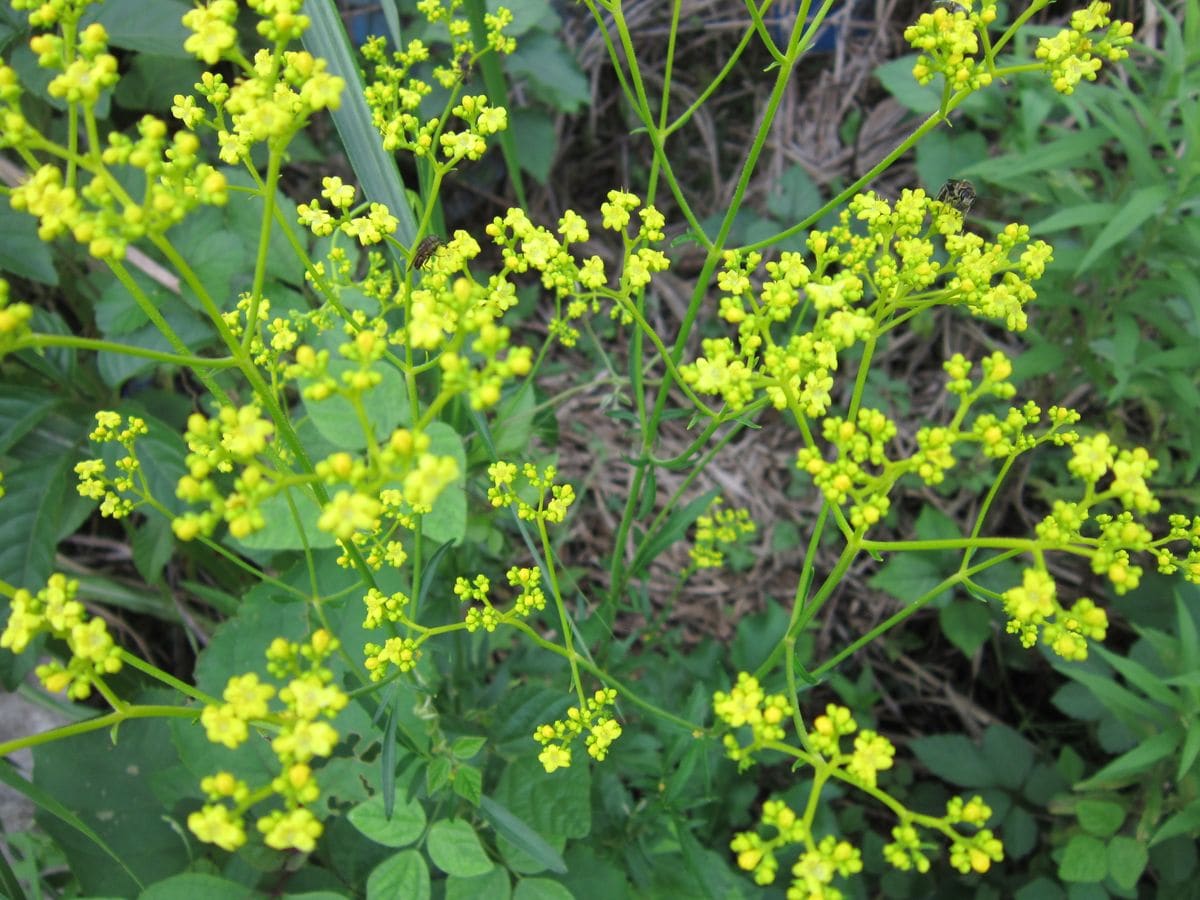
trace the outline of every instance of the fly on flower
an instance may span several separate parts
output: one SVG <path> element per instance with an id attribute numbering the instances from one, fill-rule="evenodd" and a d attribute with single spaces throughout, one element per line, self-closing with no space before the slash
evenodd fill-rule
<path id="1" fill-rule="evenodd" d="M 972 183 L 963 179 L 950 179 L 943 184 L 935 198 L 938 201 L 952 206 L 965 216 L 971 208 L 976 198 L 976 191 Z"/>
<path id="2" fill-rule="evenodd" d="M 419 244 L 413 254 L 410 262 L 409 269 L 423 269 L 433 257 L 438 249 L 443 245 L 443 241 L 437 235 L 427 235 Z"/>

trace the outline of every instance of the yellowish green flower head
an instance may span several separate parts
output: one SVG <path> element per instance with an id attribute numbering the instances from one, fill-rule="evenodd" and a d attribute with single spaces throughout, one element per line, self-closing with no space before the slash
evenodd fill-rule
<path id="1" fill-rule="evenodd" d="M 596 691 L 582 706 L 569 708 L 564 719 L 540 725 L 535 730 L 533 739 L 543 746 L 538 758 L 547 774 L 570 766 L 572 761 L 572 743 L 581 735 L 585 735 L 584 744 L 588 756 L 599 762 L 605 759 L 611 746 L 622 735 L 622 728 L 608 710 L 615 707 L 617 695 L 615 690 L 610 688 Z"/>
<path id="2" fill-rule="evenodd" d="M 279 684 L 264 683 L 256 672 L 230 677 L 222 694 L 222 702 L 206 704 L 199 719 L 210 741 L 236 750 L 261 728 L 269 727 L 270 745 L 279 762 L 279 774 L 268 783 L 254 789 L 224 770 L 200 781 L 207 803 L 188 817 L 188 829 L 199 839 L 233 852 L 246 842 L 244 818 L 252 806 L 271 800 L 282 805 L 257 818 L 256 826 L 268 847 L 311 853 L 324 827 L 309 808 L 321 797 L 310 763 L 333 754 L 339 734 L 327 720 L 335 718 L 348 703 L 348 696 L 334 684 L 334 674 L 324 663 L 338 648 L 338 641 L 328 632 L 320 628 L 301 644 L 277 638 L 267 650 L 267 670 Z"/>

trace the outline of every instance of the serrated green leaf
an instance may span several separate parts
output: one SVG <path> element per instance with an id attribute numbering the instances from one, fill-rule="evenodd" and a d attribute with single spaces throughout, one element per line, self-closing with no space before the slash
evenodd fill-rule
<path id="1" fill-rule="evenodd" d="M 454 740 L 451 745 L 451 752 L 457 759 L 465 761 L 470 759 L 480 752 L 487 742 L 487 738 L 479 736 L 462 736 Z"/>
<path id="2" fill-rule="evenodd" d="M 493 864 L 482 846 L 474 829 L 468 822 L 460 819 L 438 821 L 431 827 L 427 840 L 426 848 L 432 862 L 446 874 L 469 878 L 483 875 L 493 868 Z"/>
<path id="3" fill-rule="evenodd" d="M 462 766 L 453 774 L 452 788 L 454 793 L 466 800 L 474 806 L 478 806 L 482 796 L 482 772 L 474 766 Z"/>
<path id="4" fill-rule="evenodd" d="M 1109 801 L 1097 800 L 1082 800 L 1076 805 L 1075 812 L 1081 827 L 1090 834 L 1103 838 L 1111 836 L 1119 830 L 1126 817 L 1126 810 L 1121 804 Z"/>
<path id="5" fill-rule="evenodd" d="M 987 787 L 1000 785 L 999 773 L 994 772 L 981 751 L 965 735 L 953 734 L 924 736 L 910 742 L 909 748 L 934 776 L 963 787 Z"/>
<path id="6" fill-rule="evenodd" d="M 1084 883 L 1098 883 L 1106 877 L 1108 872 L 1107 849 L 1106 844 L 1098 839 L 1087 835 L 1075 835 L 1068 843 L 1059 864 L 1058 875 L 1062 881 Z"/>
<path id="7" fill-rule="evenodd" d="M 992 614 L 985 604 L 975 600 L 952 600 L 939 610 L 939 624 L 945 637 L 967 657 L 972 657 L 992 633 Z"/>
<path id="8" fill-rule="evenodd" d="M 1118 835 L 1110 841 L 1107 850 L 1109 875 L 1117 885 L 1127 890 L 1134 890 L 1148 864 L 1148 851 L 1146 845 L 1132 838 Z"/>
<path id="9" fill-rule="evenodd" d="M 124 49 L 169 56 L 179 59 L 191 59 L 192 55 L 182 47 L 192 32 L 182 24 L 182 17 L 192 7 L 181 0 L 154 0 L 153 4 L 141 0 L 107 0 L 86 17 L 85 22 L 93 18 L 105 27 L 110 45 Z"/>
<path id="10" fill-rule="evenodd" d="M 78 457 L 74 452 L 59 455 L 48 454 L 42 461 L 8 469 L 5 473 L 4 513 L 0 518 L 0 579 L 14 585 L 36 590 L 44 585 L 52 570 L 65 491 L 74 487 L 73 465 Z"/>
<path id="11" fill-rule="evenodd" d="M 55 395 L 37 388 L 13 383 L 0 386 L 0 454 L 5 453 L 34 428 L 59 405 L 60 399 Z"/>
<path id="12" fill-rule="evenodd" d="M 450 759 L 444 756 L 439 756 L 431 760 L 426 768 L 426 793 L 433 796 L 442 790 L 449 782 L 452 764 Z"/>
<path id="13" fill-rule="evenodd" d="M 577 112 L 591 101 L 590 87 L 578 64 L 561 40 L 550 34 L 535 32 L 519 43 L 517 52 L 506 58 L 505 69 L 514 78 L 524 78 L 531 93 L 555 109 L 567 113 Z"/>
<path id="14" fill-rule="evenodd" d="M 59 282 L 50 246 L 39 238 L 37 220 L 23 211 L 13 210 L 6 194 L 0 200 L 0 232 L 4 237 L 0 244 L 0 271 L 47 285 L 56 286 Z"/>

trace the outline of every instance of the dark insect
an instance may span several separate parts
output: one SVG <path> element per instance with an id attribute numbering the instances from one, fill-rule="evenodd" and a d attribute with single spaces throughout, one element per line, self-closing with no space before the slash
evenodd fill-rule
<path id="1" fill-rule="evenodd" d="M 409 267 L 410 271 L 414 268 L 423 269 L 426 265 L 433 257 L 438 249 L 443 245 L 443 241 L 436 235 L 427 235 L 419 244 L 413 254 Z"/>
<path id="2" fill-rule="evenodd" d="M 469 78 L 473 66 L 471 53 L 464 53 L 457 58 L 456 65 L 460 82 L 464 82 Z"/>
<path id="3" fill-rule="evenodd" d="M 976 191 L 971 182 L 963 179 L 949 179 L 940 189 L 935 199 L 953 207 L 965 216 L 971 208 L 976 198 Z"/>

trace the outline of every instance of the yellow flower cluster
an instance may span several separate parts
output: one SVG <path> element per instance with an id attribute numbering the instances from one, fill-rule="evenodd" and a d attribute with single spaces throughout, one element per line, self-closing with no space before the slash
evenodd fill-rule
<path id="1" fill-rule="evenodd" d="M 1129 22 L 1111 20 L 1108 15 L 1112 4 L 1095 0 L 1089 6 L 1072 14 L 1070 26 L 1052 37 L 1039 39 L 1035 57 L 1042 61 L 1056 91 L 1069 95 L 1082 80 L 1094 81 L 1104 61 L 1116 63 L 1128 56 L 1127 46 L 1132 43 L 1133 25 Z M 1095 40 L 1090 36 L 1101 29 L 1105 33 Z"/>
<path id="2" fill-rule="evenodd" d="M 381 133 L 385 149 L 392 151 L 404 150 L 418 157 L 432 158 L 439 146 L 447 169 L 464 159 L 478 160 L 486 150 L 486 138 L 507 128 L 507 110 L 489 106 L 486 95 L 465 96 L 450 111 L 466 124 L 465 131 L 447 131 L 445 122 L 437 117 L 422 119 L 420 105 L 434 88 L 416 72 L 431 58 L 430 47 L 420 39 L 411 40 L 404 48 L 388 55 L 384 38 L 371 38 L 362 48 L 363 56 L 372 66 L 372 76 L 364 92 L 375 128 Z M 445 57 L 456 61 L 454 65 L 433 67 L 433 76 L 443 88 L 457 92 L 474 62 L 487 50 L 502 54 L 512 53 L 516 47 L 515 40 L 502 33 L 513 21 L 511 12 L 502 6 L 484 16 L 487 47 L 478 49 L 473 40 L 469 21 L 458 13 L 462 0 L 429 0 L 418 4 L 418 10 L 432 23 L 445 23 L 451 50 Z"/>
<path id="3" fill-rule="evenodd" d="M 35 594 L 19 588 L 12 597 L 9 619 L 0 637 L 0 647 L 21 654 L 38 635 L 46 634 L 65 642 L 71 656 L 65 665 L 56 661 L 40 665 L 34 670 L 46 689 L 55 693 L 65 691 L 70 699 L 84 699 L 90 696 L 94 685 L 122 668 L 120 648 L 115 645 L 102 618 L 88 616 L 82 603 L 77 600 L 78 582 L 60 574 L 50 575 L 46 586 Z"/>
<path id="4" fill-rule="evenodd" d="M 814 720 L 809 736 L 810 745 L 835 765 L 840 766 L 857 782 L 872 788 L 876 786 L 877 772 L 892 768 L 896 748 L 888 739 L 871 730 L 863 730 L 855 736 L 852 751 L 848 754 L 841 751 L 841 738 L 854 734 L 859 729 L 848 708 L 830 704 L 825 713 Z"/>
<path id="5" fill-rule="evenodd" d="M 30 333 L 29 323 L 33 316 L 33 308 L 29 304 L 21 302 L 10 302 L 10 289 L 8 281 L 0 277 L 0 358 L 15 349 L 19 342 Z"/>
<path id="6" fill-rule="evenodd" d="M 98 411 L 96 415 L 97 426 L 89 436 L 91 440 L 100 443 L 116 443 L 124 449 L 126 455 L 115 460 L 113 464 L 118 473 L 113 477 L 108 477 L 108 464 L 101 458 L 84 460 L 76 464 L 74 471 L 79 479 L 77 489 L 80 495 L 99 501 L 101 514 L 116 519 L 127 517 L 138 505 L 126 494 L 133 494 L 142 499 L 149 499 L 149 494 L 135 450 L 136 440 L 149 432 L 145 420 L 132 415 L 126 420 L 118 413 L 111 411 Z"/>
<path id="7" fill-rule="evenodd" d="M 571 745 L 578 736 L 587 732 L 585 743 L 587 754 L 597 761 L 604 761 L 611 746 L 623 733 L 620 724 L 605 710 L 615 705 L 617 695 L 615 690 L 610 688 L 596 691 L 581 707 L 568 708 L 565 719 L 537 726 L 532 738 L 544 747 L 537 757 L 548 774 L 571 765 L 572 757 Z"/>
<path id="8" fill-rule="evenodd" d="M 462 577 L 456 579 L 454 592 L 462 602 L 479 602 L 481 606 L 468 607 L 465 616 L 465 624 L 468 632 L 475 632 L 481 628 L 489 632 L 494 631 L 500 624 L 529 616 L 535 611 L 543 610 L 546 605 L 546 598 L 541 586 L 541 569 L 513 566 L 506 572 L 506 579 L 509 585 L 520 590 L 508 612 L 497 610 L 490 600 L 490 581 L 485 575 L 479 575 L 472 581 Z"/>
<path id="9" fill-rule="evenodd" d="M 930 198 L 921 190 L 905 190 L 893 206 L 872 192 L 854 197 L 834 228 L 810 233 L 807 243 L 813 257 L 811 267 L 799 253 L 786 252 L 765 267 L 769 278 L 756 289 L 754 276 L 762 255 L 728 251 L 717 283 L 721 291 L 720 316 L 738 329 L 738 337 L 704 339 L 700 358 L 679 368 L 682 379 L 698 393 L 718 396 L 733 410 L 741 410 L 764 392 L 774 406 L 811 419 L 827 412 L 840 354 L 919 312 L 938 305 L 962 306 L 973 315 L 1001 320 L 1009 329 L 1021 331 L 1027 324 L 1023 307 L 1036 296 L 1031 282 L 1041 276 L 1052 251 L 1043 241 L 1030 242 L 1028 228 L 1012 224 L 1003 229 L 992 244 L 962 229 L 962 214 L 950 204 Z M 789 326 L 786 343 L 777 343 L 771 329 L 789 321 L 798 313 L 806 320 L 806 330 Z M 945 249 L 949 259 L 938 262 L 936 238 Z M 854 221 L 866 224 L 865 235 L 853 226 Z"/>
<path id="10" fill-rule="evenodd" d="M 751 733 L 749 744 L 742 745 L 734 734 L 726 734 L 722 740 L 728 757 L 738 763 L 740 769 L 753 765 L 755 753 L 766 745 L 783 740 L 786 734 L 785 723 L 794 710 L 783 694 L 767 695 L 756 678 L 745 672 L 740 672 L 730 693 L 716 692 L 713 697 L 714 714 L 730 728 L 735 730 L 749 728 Z"/>
<path id="11" fill-rule="evenodd" d="M 256 30 L 274 45 L 272 49 L 261 49 L 248 61 L 238 48 L 236 26 L 238 4 L 233 0 L 211 0 L 184 15 L 183 22 L 193 33 L 185 43 L 185 49 L 211 66 L 226 59 L 232 61 L 246 73 L 229 86 L 222 75 L 206 72 L 194 89 L 212 108 L 212 118 L 207 117 L 194 96 L 175 95 L 172 113 L 191 129 L 202 123 L 216 131 L 222 160 L 230 164 L 248 160 L 251 147 L 266 141 L 272 150 L 281 151 L 318 110 L 338 108 L 345 81 L 327 71 L 325 62 L 304 51 L 288 51 L 284 47 L 298 39 L 310 23 L 308 17 L 299 13 L 303 0 L 248 0 L 248 6 L 260 17 Z"/>
<path id="12" fill-rule="evenodd" d="M 169 137 L 165 123 L 150 115 L 138 122 L 138 140 L 118 132 L 109 133 L 106 146 L 94 143 L 83 154 L 54 144 L 24 119 L 15 72 L 0 64 L 0 102 L 3 106 L 3 127 L 0 131 L 0 147 L 13 147 L 28 155 L 47 151 L 66 162 L 40 165 L 11 195 L 12 206 L 39 218 L 39 236 L 46 242 L 68 232 L 94 256 L 104 259 L 122 259 L 129 244 L 146 237 L 160 236 L 199 205 L 223 205 L 227 199 L 226 177 L 198 159 L 199 139 L 190 131 L 181 131 Z M 101 95 L 118 81 L 116 58 L 105 52 L 108 37 L 102 25 L 93 23 L 75 35 L 74 43 L 52 34 L 36 34 L 30 41 L 41 66 L 61 72 L 50 81 L 49 92 L 82 110 L 86 120 L 94 125 L 92 109 Z M 117 178 L 114 169 L 127 167 L 140 171 L 141 193 L 129 188 L 130 178 Z M 58 19 L 57 13 L 39 19 Z"/>
<path id="13" fill-rule="evenodd" d="M 336 638 L 320 628 L 305 643 L 294 643 L 278 637 L 267 650 L 268 672 L 285 684 L 280 688 L 261 682 L 255 672 L 230 678 L 223 693 L 223 703 L 206 705 L 200 717 L 209 740 L 234 750 L 248 739 L 251 727 L 270 725 L 275 733 L 270 745 L 280 764 L 280 774 L 268 784 L 254 789 L 225 770 L 204 778 L 200 784 L 209 802 L 188 817 L 188 827 L 199 839 L 233 852 L 247 841 L 243 820 L 250 808 L 273 797 L 283 805 L 260 817 L 255 824 L 269 847 L 311 853 L 324 828 L 309 808 L 320 796 L 310 763 L 332 754 L 339 736 L 327 720 L 335 717 L 348 703 L 347 695 L 332 683 L 334 674 L 323 664 L 339 648 Z M 272 698 L 278 698 L 283 708 L 273 712 L 270 708 Z"/>
<path id="14" fill-rule="evenodd" d="M 997 17 L 996 0 L 980 0 L 977 7 L 975 0 L 962 0 L 957 3 L 936 6 L 933 10 L 922 14 L 915 23 L 905 30 L 904 39 L 920 53 L 913 70 L 913 77 L 921 84 L 927 84 L 938 74 L 943 75 L 950 90 L 976 89 L 991 84 L 992 76 L 985 63 L 977 58 L 980 48 L 980 36 Z"/>
<path id="15" fill-rule="evenodd" d="M 738 833 L 730 843 L 739 867 L 752 872 L 756 883 L 763 886 L 773 884 L 777 876 L 778 864 L 775 852 L 794 844 L 804 844 L 807 848 L 791 868 L 793 879 L 787 891 L 788 900 L 840 900 L 843 896 L 841 891 L 830 886 L 836 877 L 846 878 L 861 872 L 863 867 L 860 850 L 830 834 L 817 841 L 813 839 L 807 820 L 801 818 L 782 801 L 773 799 L 763 803 L 761 826 L 775 829 L 776 835 L 766 839 L 756 831 Z"/>
<path id="16" fill-rule="evenodd" d="M 714 499 L 707 512 L 697 518 L 693 545 L 689 550 L 689 554 L 696 568 L 712 568 L 721 566 L 724 561 L 723 547 L 728 547 L 755 533 L 758 528 L 750 518 L 749 510 L 742 508 L 722 509 L 723 501 L 719 497 Z"/>
<path id="17" fill-rule="evenodd" d="M 561 524 L 575 498 L 573 487 L 569 484 L 554 484 L 557 471 L 553 465 L 546 466 L 540 473 L 533 463 L 525 463 L 521 470 L 520 485 L 517 484 L 518 470 L 516 464 L 500 461 L 488 466 L 488 474 L 493 484 L 486 494 L 494 507 L 513 506 L 521 520 Z M 526 493 L 536 495 L 536 501 L 530 503 L 521 496 Z"/>

